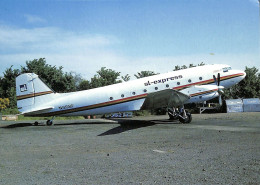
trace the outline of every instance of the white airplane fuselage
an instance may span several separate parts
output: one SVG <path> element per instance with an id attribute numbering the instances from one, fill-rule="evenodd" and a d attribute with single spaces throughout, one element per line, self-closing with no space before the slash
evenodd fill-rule
<path id="1" fill-rule="evenodd" d="M 148 94 L 161 91 L 167 89 L 173 89 L 189 96 L 190 98 L 183 104 L 201 102 L 209 100 L 219 96 L 217 86 L 214 80 L 213 75 L 217 76 L 220 72 L 220 85 L 227 88 L 238 83 L 245 77 L 245 72 L 238 70 L 233 70 L 230 66 L 221 64 L 216 64 L 214 65 L 208 65 L 185 69 L 147 77 L 130 81 L 107 86 L 93 89 L 69 93 L 54 93 L 50 91 L 43 92 L 34 90 L 33 96 L 19 94 L 17 95 L 18 103 L 18 107 L 21 112 L 28 112 L 30 116 L 78 116 L 103 114 L 117 112 L 140 110 Z M 38 107 L 42 108 L 42 111 L 37 111 Z M 21 88 L 21 84 L 20 86 L 15 87 L 17 88 Z M 37 98 L 38 94 L 41 98 Z M 51 110 L 47 108 L 51 106 Z"/>

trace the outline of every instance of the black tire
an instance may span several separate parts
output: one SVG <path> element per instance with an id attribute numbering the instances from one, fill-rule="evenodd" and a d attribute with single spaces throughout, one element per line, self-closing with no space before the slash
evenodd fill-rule
<path id="1" fill-rule="evenodd" d="M 182 123 L 186 124 L 191 122 L 192 121 L 192 117 L 191 113 L 187 112 L 186 113 L 187 117 L 183 119 L 182 117 L 179 117 L 179 121 Z M 183 113 L 180 115 L 183 116 Z"/>
<path id="2" fill-rule="evenodd" d="M 51 126 L 53 123 L 53 121 L 52 120 L 48 120 L 46 123 L 47 126 Z"/>
<path id="3" fill-rule="evenodd" d="M 35 121 L 34 124 L 34 126 L 38 126 L 39 125 L 38 121 Z"/>

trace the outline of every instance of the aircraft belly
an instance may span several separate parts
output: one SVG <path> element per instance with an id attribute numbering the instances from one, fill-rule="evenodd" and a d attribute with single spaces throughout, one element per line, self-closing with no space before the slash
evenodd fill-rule
<path id="1" fill-rule="evenodd" d="M 129 111 L 140 110 L 140 108 L 142 105 L 145 99 L 143 98 L 144 99 L 140 99 L 129 102 L 126 102 L 118 104 L 106 106 L 98 108 L 90 109 L 91 110 L 86 110 L 78 112 L 74 112 L 61 115 L 62 116 L 74 116 L 91 115 L 96 115 L 109 113 L 116 112 L 122 112 Z"/>

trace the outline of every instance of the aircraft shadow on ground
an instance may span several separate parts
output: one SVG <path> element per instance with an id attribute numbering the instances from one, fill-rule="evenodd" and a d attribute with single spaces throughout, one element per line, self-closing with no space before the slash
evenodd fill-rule
<path id="1" fill-rule="evenodd" d="M 54 126 L 62 126 L 77 125 L 85 125 L 96 124 L 100 124 L 100 122 L 88 122 L 84 121 L 86 122 L 82 121 L 78 122 L 73 121 L 64 123 L 61 123 L 55 124 L 55 120 L 54 123 L 53 127 Z M 10 129 L 13 128 L 26 127 L 33 126 L 35 127 L 34 123 L 21 123 L 17 122 L 19 123 L 12 124 L 5 126 L 0 127 L 3 128 Z M 45 122 L 42 123 L 41 121 L 38 126 L 37 124 L 37 127 L 42 126 L 46 126 Z M 110 123 L 105 123 L 108 124 L 112 124 Z"/>
<path id="2" fill-rule="evenodd" d="M 158 124 L 179 124 L 178 120 L 174 121 L 165 119 L 166 120 L 140 120 L 122 119 L 110 119 L 118 122 L 119 126 L 118 126 L 100 134 L 97 136 L 103 136 L 119 134 L 127 131 L 132 130 L 138 129 L 144 127 L 152 126 Z M 89 122 L 83 121 L 77 122 L 73 121 L 69 122 L 63 123 L 54 124 L 55 127 L 58 126 L 80 125 L 103 124 L 116 124 L 114 123 L 108 123 L 110 122 L 103 123 L 96 121 L 98 122 Z M 14 123 L 16 124 L 11 124 L 6 126 L 0 127 L 2 128 L 9 129 L 23 127 L 27 127 L 34 126 L 34 124 L 32 123 Z M 41 123 L 36 127 L 42 126 L 46 126 L 45 123 Z"/>
<path id="3" fill-rule="evenodd" d="M 150 121 L 142 120 L 131 120 L 125 119 L 127 120 L 119 119 L 121 120 L 112 119 L 117 121 L 120 125 L 105 132 L 98 135 L 99 136 L 103 136 L 119 134 L 130 130 L 138 129 L 144 127 L 152 126 L 158 124 L 176 124 L 180 123 L 177 121 L 176 122 L 171 120 L 148 120 Z"/>
<path id="4" fill-rule="evenodd" d="M 11 128 L 24 127 L 33 126 L 33 124 L 31 123 L 17 123 L 13 124 L 1 127 L 2 128 L 10 129 Z"/>

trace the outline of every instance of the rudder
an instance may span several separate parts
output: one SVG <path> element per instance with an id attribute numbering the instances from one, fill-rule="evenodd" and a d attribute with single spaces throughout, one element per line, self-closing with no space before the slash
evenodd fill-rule
<path id="1" fill-rule="evenodd" d="M 17 106 L 19 110 L 19 111 L 23 112 L 32 109 L 36 106 L 44 104 L 49 101 L 53 99 L 53 96 L 52 96 L 54 92 L 43 82 L 41 80 L 36 74 L 32 73 L 24 73 L 26 74 L 19 75 L 16 79 L 16 90 Z"/>

